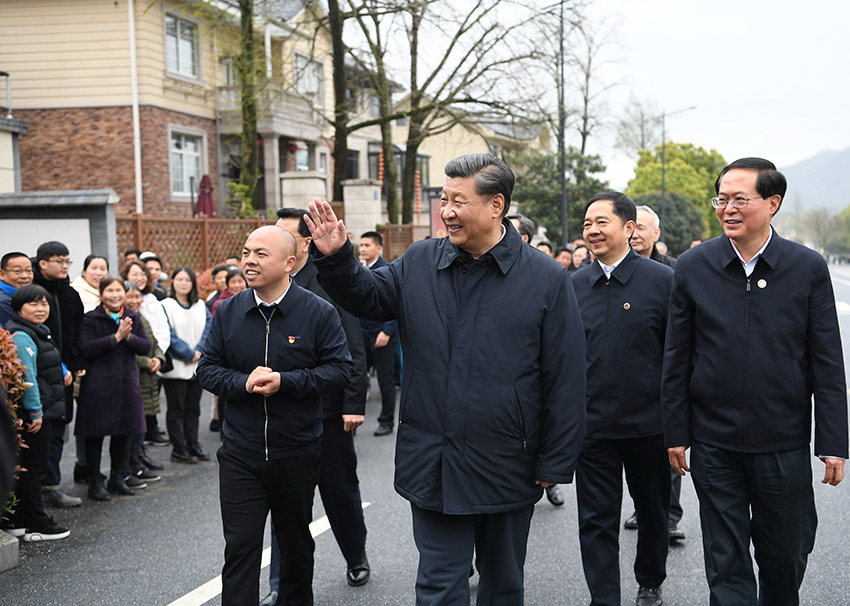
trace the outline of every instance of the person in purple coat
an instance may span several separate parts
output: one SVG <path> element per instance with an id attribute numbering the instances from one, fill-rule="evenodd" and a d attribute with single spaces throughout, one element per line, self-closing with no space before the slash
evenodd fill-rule
<path id="1" fill-rule="evenodd" d="M 134 491 L 126 485 L 122 472 L 128 463 L 129 449 L 128 437 L 144 434 L 146 427 L 135 356 L 148 353 L 152 345 L 137 314 L 123 305 L 126 293 L 123 278 L 108 275 L 99 285 L 102 304 L 85 315 L 79 330 L 79 346 L 81 354 L 87 361 L 88 370 L 80 386 L 75 434 L 85 437 L 86 458 L 90 480 L 89 497 L 101 501 L 111 500 L 110 492 L 125 495 L 133 495 Z M 110 436 L 111 473 L 106 488 L 99 468 L 104 436 Z"/>

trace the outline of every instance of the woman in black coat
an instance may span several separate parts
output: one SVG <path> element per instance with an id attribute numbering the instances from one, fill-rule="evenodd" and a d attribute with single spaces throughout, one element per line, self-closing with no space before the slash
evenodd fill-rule
<path id="1" fill-rule="evenodd" d="M 131 496 L 135 492 L 126 485 L 122 472 L 128 462 L 128 437 L 143 434 L 146 428 L 135 355 L 144 355 L 151 349 L 151 343 L 137 314 L 123 306 L 126 293 L 123 279 L 109 275 L 100 282 L 101 305 L 85 315 L 79 330 L 79 348 L 82 356 L 87 360 L 88 371 L 81 381 L 75 434 L 86 438 L 86 458 L 90 479 L 89 498 L 104 501 L 110 500 L 109 492 Z M 111 472 L 106 491 L 100 471 L 101 456 L 104 436 L 111 436 L 110 444 Z"/>

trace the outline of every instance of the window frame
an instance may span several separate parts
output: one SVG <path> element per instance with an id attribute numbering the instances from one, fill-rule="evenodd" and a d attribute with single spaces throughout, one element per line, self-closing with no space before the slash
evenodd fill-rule
<path id="1" fill-rule="evenodd" d="M 201 29 L 200 24 L 197 20 L 166 10 L 163 14 L 163 35 L 165 72 L 168 77 L 196 84 L 203 83 L 203 56 L 201 40 Z M 178 43 L 177 47 L 178 51 L 177 61 L 179 69 L 180 58 L 179 51 L 179 24 L 182 21 L 195 27 L 195 42 L 196 64 L 195 66 L 196 74 L 189 74 L 169 68 L 168 21 L 169 17 L 177 22 L 178 28 Z"/>
<path id="2" fill-rule="evenodd" d="M 171 145 L 172 139 L 175 134 L 185 136 L 196 137 L 200 139 L 199 170 L 198 178 L 195 187 L 198 188 L 201 179 L 208 169 L 208 134 L 205 130 L 185 126 L 177 124 L 168 124 L 167 152 L 167 158 L 169 170 L 168 183 L 168 187 L 170 198 L 172 202 L 192 202 L 193 199 L 192 192 L 176 192 L 173 190 L 174 178 L 174 173 L 172 161 L 172 149 Z M 195 193 L 195 199 L 197 199 L 197 190 Z M 185 162 L 183 167 L 185 170 Z"/>

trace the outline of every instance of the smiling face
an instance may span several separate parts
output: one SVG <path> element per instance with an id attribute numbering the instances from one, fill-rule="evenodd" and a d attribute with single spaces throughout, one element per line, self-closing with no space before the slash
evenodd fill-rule
<path id="1" fill-rule="evenodd" d="M 256 290 L 262 298 L 266 292 L 269 296 L 277 292 L 283 293 L 288 285 L 288 277 L 296 261 L 294 238 L 285 230 L 276 226 L 263 226 L 250 234 L 243 248 L 242 268 L 247 284 Z M 272 300 L 278 297 L 274 296 Z"/>
<path id="2" fill-rule="evenodd" d="M 586 212 L 583 233 L 585 242 L 598 260 L 605 265 L 611 265 L 623 257 L 629 251 L 629 240 L 636 224 L 632 221 L 624 221 L 614 213 L 614 203 L 609 200 L 598 200 L 589 206 Z"/>
<path id="3" fill-rule="evenodd" d="M 49 259 L 39 261 L 39 267 L 43 276 L 49 280 L 64 280 L 68 275 L 71 263 L 69 255 L 52 255 Z"/>
<path id="4" fill-rule="evenodd" d="M 143 300 L 140 291 L 133 289 L 126 292 L 124 301 L 124 305 L 128 308 L 136 312 L 139 312 Z"/>
<path id="5" fill-rule="evenodd" d="M 756 186 L 758 171 L 754 169 L 731 169 L 722 178 L 718 192 L 718 197 L 730 199 L 740 196 L 751 198 L 744 208 L 736 208 L 730 203 L 723 209 L 714 209 L 726 235 L 733 241 L 741 252 L 757 252 L 767 239 L 770 232 L 770 223 L 781 202 L 781 196 L 775 195 L 765 200 L 759 196 Z"/>
<path id="6" fill-rule="evenodd" d="M 500 194 L 489 196 L 476 193 L 474 178 L 448 177 L 444 186 L 441 198 L 441 218 L 446 228 L 451 243 L 478 258 L 496 245 L 501 237 L 501 219 L 504 206 L 504 197 Z"/>
<path id="7" fill-rule="evenodd" d="M 148 273 L 137 265 L 132 265 L 128 271 L 126 278 L 135 283 L 140 290 L 144 290 L 148 283 Z"/>
<path id="8" fill-rule="evenodd" d="M 33 282 L 33 275 L 32 264 L 29 258 L 23 256 L 11 258 L 7 260 L 7 264 L 5 269 L 0 269 L 0 280 L 16 288 L 20 288 Z"/>
<path id="9" fill-rule="evenodd" d="M 226 279 L 228 271 L 227 269 L 223 269 L 216 273 L 213 277 L 214 282 L 216 290 L 223 291 L 226 287 Z"/>
<path id="10" fill-rule="evenodd" d="M 22 318 L 34 324 L 41 324 L 46 321 L 49 316 L 50 310 L 50 305 L 46 298 L 42 298 L 42 299 L 22 304 L 21 308 L 18 312 L 18 315 Z"/>
<path id="11" fill-rule="evenodd" d="M 97 289 L 102 278 L 107 275 L 108 271 L 106 260 L 99 258 L 94 258 L 89 263 L 83 274 L 85 281 L 94 288 Z"/>
<path id="12" fill-rule="evenodd" d="M 189 295 L 193 288 L 192 280 L 188 273 L 184 271 L 179 271 L 172 280 L 172 288 L 180 301 L 187 300 Z"/>
<path id="13" fill-rule="evenodd" d="M 105 308 L 109 311 L 114 313 L 119 311 L 124 303 L 126 293 L 123 284 L 123 282 L 116 280 L 105 287 L 101 293 L 101 300 Z"/>
<path id="14" fill-rule="evenodd" d="M 234 295 L 246 289 L 247 285 L 245 279 L 239 275 L 234 275 L 227 284 L 227 288 L 230 293 Z"/>

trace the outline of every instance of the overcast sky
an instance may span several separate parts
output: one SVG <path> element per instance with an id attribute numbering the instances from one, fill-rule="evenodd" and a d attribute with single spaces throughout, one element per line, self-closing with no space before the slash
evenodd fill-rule
<path id="1" fill-rule="evenodd" d="M 826 149 L 841 150 L 850 147 L 850 1 L 845 0 L 780 1 L 716 0 L 701 3 L 693 0 L 596 0 L 591 10 L 599 17 L 616 14 L 618 48 L 612 49 L 609 56 L 618 55 L 619 62 L 606 66 L 606 79 L 618 79 L 622 83 L 608 93 L 609 117 L 612 124 L 630 95 L 649 100 L 668 114 L 694 105 L 698 108 L 667 119 L 667 139 L 718 150 L 728 162 L 743 156 L 762 156 L 782 167 L 796 163 Z M 633 174 L 634 160 L 612 149 L 614 135 L 612 127 L 594 141 L 595 151 L 602 154 L 609 168 L 607 176 L 613 188 L 623 188 Z"/>

